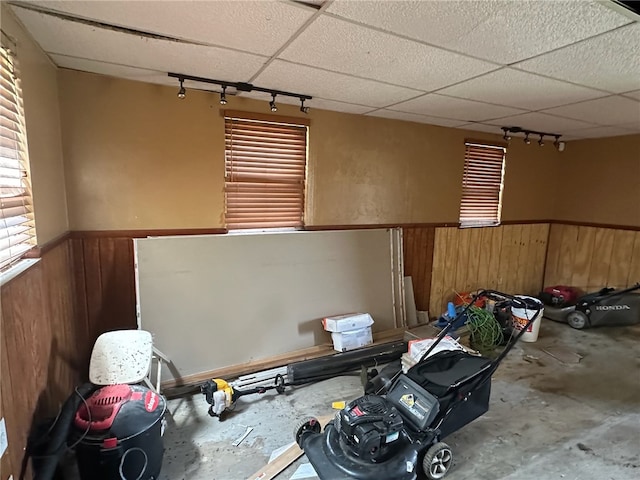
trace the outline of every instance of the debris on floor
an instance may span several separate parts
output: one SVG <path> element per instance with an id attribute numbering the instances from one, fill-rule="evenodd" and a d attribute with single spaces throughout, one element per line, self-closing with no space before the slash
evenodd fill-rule
<path id="1" fill-rule="evenodd" d="M 564 364 L 578 364 L 583 357 L 579 354 L 563 346 L 559 346 L 555 347 L 548 347 L 541 350 Z"/>
<path id="2" fill-rule="evenodd" d="M 246 427 L 246 429 L 243 435 L 241 436 L 236 440 L 233 443 L 234 446 L 237 447 L 246 439 L 253 430 L 253 427 Z"/>

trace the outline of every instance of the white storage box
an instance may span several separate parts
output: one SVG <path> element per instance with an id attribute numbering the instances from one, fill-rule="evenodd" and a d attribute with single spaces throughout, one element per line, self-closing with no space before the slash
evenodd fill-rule
<path id="1" fill-rule="evenodd" d="M 371 326 L 374 322 L 370 314 L 366 313 L 354 313 L 350 314 L 347 314 L 335 316 L 327 317 L 322 320 L 323 327 L 326 331 L 335 332 L 335 333 L 359 330 Z"/>
<path id="2" fill-rule="evenodd" d="M 331 335 L 333 341 L 334 349 L 339 352 L 347 351 L 363 347 L 373 343 L 371 327 L 369 326 L 361 329 L 342 332 L 333 332 Z"/>

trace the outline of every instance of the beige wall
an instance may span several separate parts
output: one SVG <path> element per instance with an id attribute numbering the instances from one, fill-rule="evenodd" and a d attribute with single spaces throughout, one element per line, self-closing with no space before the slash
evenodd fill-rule
<path id="1" fill-rule="evenodd" d="M 183 102 L 176 98 L 176 89 L 61 69 L 59 77 L 70 223 L 73 230 L 99 230 L 165 228 L 202 228 L 223 226 L 224 134 L 216 95 L 191 90 Z M 457 222 L 464 158 L 464 140 L 466 136 L 491 139 L 498 136 L 386 119 L 312 110 L 310 132 L 307 225 Z M 557 151 L 514 142 L 508 153 L 503 214 L 505 220 L 549 219 L 552 214 L 554 185 L 548 173 L 557 162 Z M 233 97 L 227 106 L 233 109 L 266 112 L 266 103 Z M 296 107 L 282 105 L 277 114 L 300 115 Z"/>
<path id="2" fill-rule="evenodd" d="M 57 77 L 57 69 L 21 26 L 3 1 L 1 4 L 2 30 L 15 41 L 22 82 L 34 205 L 38 243 L 42 245 L 67 231 L 68 225 L 64 172 L 62 153 Z"/>
<path id="3" fill-rule="evenodd" d="M 640 135 L 625 136 L 570 142 L 562 157 L 557 174 L 562 180 L 556 199 L 555 219 L 592 223 L 635 226 L 640 227 Z"/>

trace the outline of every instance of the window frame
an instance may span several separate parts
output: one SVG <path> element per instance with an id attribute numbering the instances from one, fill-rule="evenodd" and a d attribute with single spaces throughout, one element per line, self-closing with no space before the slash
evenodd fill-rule
<path id="1" fill-rule="evenodd" d="M 459 216 L 460 228 L 467 228 L 497 226 L 501 224 L 502 206 L 506 166 L 507 148 L 507 143 L 483 140 L 465 139 L 465 153 Z M 500 167 L 496 169 L 499 156 L 500 158 Z M 475 209 L 477 216 L 472 216 Z"/>
<path id="2" fill-rule="evenodd" d="M 230 233 L 250 233 L 280 231 L 291 231 L 304 229 L 306 219 L 308 172 L 308 142 L 310 121 L 306 118 L 262 114 L 242 111 L 224 110 L 220 112 L 224 120 L 225 149 L 224 218 L 225 226 Z M 266 221 L 244 218 L 240 211 L 243 207 L 256 211 L 252 214 L 255 218 L 262 213 L 266 215 Z M 233 135 L 239 131 L 244 135 L 255 137 L 243 141 L 241 146 L 234 150 Z M 295 214 L 279 213 L 268 209 L 281 201 L 290 213 L 293 209 Z M 264 142 L 266 146 L 257 145 L 245 146 L 250 142 L 257 143 Z M 280 139 L 284 142 L 280 152 L 276 142 Z M 279 197 L 276 203 L 270 205 L 268 199 Z M 250 132 L 252 123 L 257 127 L 255 131 Z M 251 197 L 262 197 L 259 201 Z M 250 151 L 257 148 L 260 152 Z M 267 166 L 272 160 L 274 165 Z M 293 138 L 289 144 L 289 135 Z M 265 150 L 264 157 L 259 156 Z M 279 188 L 280 193 L 274 193 Z"/>

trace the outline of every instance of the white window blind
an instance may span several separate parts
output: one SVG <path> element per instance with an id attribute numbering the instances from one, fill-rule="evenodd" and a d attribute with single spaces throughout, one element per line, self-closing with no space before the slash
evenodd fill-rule
<path id="1" fill-rule="evenodd" d="M 10 50 L 3 46 L 1 48 L 0 96 L 1 118 L 0 141 L 0 270 L 5 269 L 20 258 L 35 245 L 36 241 L 29 174 L 27 147 L 22 96 L 15 57 Z"/>
<path id="2" fill-rule="evenodd" d="M 462 195 L 460 210 L 460 227 L 488 226 L 499 225 L 501 217 L 501 201 L 503 184 L 506 150 L 503 146 L 465 142 L 465 158 Z"/>
<path id="3" fill-rule="evenodd" d="M 307 121 L 303 119 L 291 119 L 294 123 L 275 120 L 271 121 L 241 113 L 225 112 L 225 221 L 228 229 L 249 229 L 299 227 L 303 226 L 304 212 L 307 147 Z"/>

